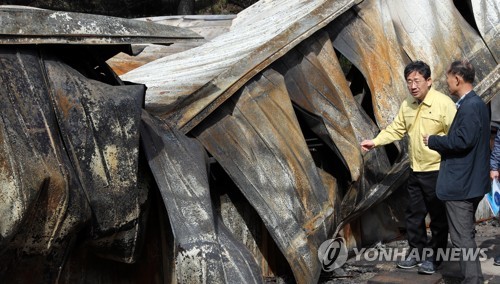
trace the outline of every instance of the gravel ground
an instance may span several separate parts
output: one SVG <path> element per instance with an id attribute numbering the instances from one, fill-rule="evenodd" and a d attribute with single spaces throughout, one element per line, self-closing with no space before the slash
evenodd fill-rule
<path id="1" fill-rule="evenodd" d="M 319 284 L 326 284 L 339 283 L 344 284 L 365 283 L 373 277 L 381 273 L 398 270 L 394 262 L 382 261 L 378 261 L 356 260 L 355 255 L 349 257 L 346 263 L 343 267 L 336 269 L 334 274 L 322 275 Z M 489 261 L 485 270 L 483 267 L 483 273 L 487 281 L 484 283 L 499 283 L 500 277 L 500 267 L 497 275 L 496 271 L 496 267 L 493 267 L 491 257 L 500 253 L 500 225 L 498 219 L 491 219 L 477 224 L 476 227 L 476 239 L 479 247 L 489 247 L 494 249 L 494 251 L 490 250 L 487 254 Z M 442 277 L 440 284 L 456 284 L 460 283 L 460 279 L 456 277 L 457 275 L 458 264 L 447 264 L 443 263 L 436 273 L 441 273 Z M 408 247 L 407 240 L 395 240 L 395 241 L 383 244 L 380 243 L 375 246 L 382 248 L 394 248 L 403 249 Z M 418 276 L 415 268 L 415 274 L 417 278 Z M 493 281 L 491 274 L 493 274 Z"/>

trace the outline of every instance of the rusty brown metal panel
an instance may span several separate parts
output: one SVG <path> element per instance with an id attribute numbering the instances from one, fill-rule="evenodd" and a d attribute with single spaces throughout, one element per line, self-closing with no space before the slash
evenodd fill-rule
<path id="1" fill-rule="evenodd" d="M 390 164 L 384 149 L 380 148 L 363 156 L 359 147 L 359 141 L 370 133 L 374 136 L 378 130 L 374 124 L 367 116 L 352 95 L 330 41 L 326 33 L 320 34 L 310 37 L 271 66 L 283 75 L 282 79 L 277 73 L 266 70 L 262 74 L 276 85 L 282 84 L 286 86 L 286 91 L 294 103 L 310 113 L 317 115 L 317 120 L 322 122 L 327 131 L 321 130 L 320 122 L 310 126 L 312 131 L 316 133 L 330 148 L 338 148 L 337 154 L 344 161 L 344 166 L 350 170 L 352 186 L 343 190 L 348 192 L 341 204 L 335 208 L 335 216 L 340 220 L 349 216 L 349 221 L 360 216 L 360 214 L 381 200 L 380 196 L 387 196 L 399 187 L 393 186 L 389 192 L 385 188 L 375 187 L 389 171 Z M 368 226 L 373 229 L 378 223 L 374 220 Z M 385 231 L 381 229 L 378 234 L 390 234 L 389 230 Z"/>
<path id="2" fill-rule="evenodd" d="M 333 207 L 323 183 L 309 152 L 297 121 L 290 101 L 282 86 L 277 86 L 264 77 L 258 76 L 229 101 L 218 109 L 215 116 L 205 123 L 194 133 L 207 149 L 222 166 L 262 218 L 271 235 L 287 260 L 298 283 L 315 283 L 318 279 L 321 268 L 316 254 L 317 248 L 327 237 L 332 227 Z"/>
<path id="3" fill-rule="evenodd" d="M 281 65 L 280 72 L 284 74 L 287 90 L 293 102 L 305 110 L 318 116 L 323 122 L 329 138 L 322 138 L 333 148 L 338 149 L 339 156 L 351 173 L 351 180 L 356 180 L 360 178 L 363 161 L 358 139 L 362 130 L 374 132 L 376 128 L 367 125 L 357 128 L 368 120 L 362 118 L 361 113 L 362 109 L 356 103 L 350 91 L 330 41 L 324 32 L 321 37 L 313 36 L 306 40 L 293 50 L 280 59 Z M 318 125 L 311 130 L 318 129 Z"/>
<path id="4" fill-rule="evenodd" d="M 355 1 L 346 0 L 338 1 L 299 1 L 281 0 L 279 1 L 261 1 L 238 14 L 230 31 L 197 48 L 147 64 L 121 76 L 123 80 L 147 84 L 146 109 L 155 115 L 159 116 L 187 132 L 195 126 L 242 86 L 251 78 L 300 42 L 325 25 L 353 5 Z"/>
<path id="5" fill-rule="evenodd" d="M 148 161 L 162 196 L 168 214 L 174 238 L 175 269 L 178 283 L 217 283 L 226 281 L 230 283 L 262 283 L 261 272 L 248 250 L 241 244 L 234 240 L 231 234 L 221 221 L 215 220 L 215 213 L 212 207 L 209 187 L 207 154 L 199 142 L 195 139 L 187 137 L 178 131 L 167 126 L 161 127 L 162 123 L 145 112 L 142 114 L 143 125 L 140 129 Z"/>
<path id="6" fill-rule="evenodd" d="M 389 14 L 385 2 L 368 0 L 361 3 L 339 17 L 326 27 L 335 48 L 339 50 L 343 55 L 359 69 L 365 78 L 371 93 L 373 111 L 377 125 L 381 128 L 386 127 L 397 113 L 400 103 L 408 94 L 404 81 L 403 70 L 408 59 L 399 46 L 398 39 Z M 396 224 L 388 224 L 400 216 L 389 216 L 383 211 L 392 206 L 396 206 L 401 200 L 394 200 L 374 207 L 403 185 L 408 173 L 409 166 L 405 150 L 405 141 L 396 144 L 400 152 L 399 162 L 391 166 L 385 152 L 382 148 L 377 152 L 371 152 L 363 154 L 362 176 L 348 190 L 342 201 L 341 207 L 335 211 L 341 214 L 336 233 L 345 225 L 361 217 L 359 236 L 363 236 L 361 242 L 371 242 L 374 238 L 384 239 L 397 233 Z M 351 121 L 359 124 L 354 127 L 357 131 L 358 142 L 369 137 L 373 137 L 379 132 L 375 127 L 368 127 L 371 123 L 360 124 L 368 119 L 351 117 Z M 379 227 L 377 237 L 367 236 L 365 232 L 372 232 Z M 351 100 L 344 95 L 342 101 L 355 105 Z M 364 113 L 359 110 L 355 110 L 350 113 Z M 366 212 L 372 216 L 363 217 Z"/>
<path id="7" fill-rule="evenodd" d="M 385 199 L 396 190 L 401 188 L 407 180 L 410 170 L 408 157 L 403 157 L 403 159 L 392 166 L 388 172 L 381 181 L 371 185 L 369 189 L 365 193 L 363 197 L 359 202 L 355 202 L 356 199 L 349 196 L 350 193 L 346 196 L 342 202 L 342 207 L 340 211 L 342 214 L 340 223 L 338 224 L 336 233 L 338 233 L 344 225 L 356 219 L 366 212 L 366 210 L 374 206 Z M 374 223 L 368 224 L 368 229 L 374 229 Z M 379 233 L 384 233 L 384 231 L 380 229 Z"/>
<path id="8" fill-rule="evenodd" d="M 360 83 L 358 82 L 348 82 L 334 49 L 331 40 L 326 31 L 321 31 L 310 37 L 298 46 L 301 52 L 320 73 L 322 76 L 326 76 L 332 85 L 331 93 L 326 95 L 336 97 L 335 100 L 339 102 L 344 110 L 351 127 L 356 140 L 359 142 L 363 140 L 368 133 L 375 135 L 378 131 L 376 124 L 370 119 L 363 108 L 359 104 L 354 97 L 349 85 Z"/>
<path id="9" fill-rule="evenodd" d="M 374 113 L 377 125 L 381 128 L 385 128 L 392 121 L 398 110 L 400 104 L 408 94 L 403 73 L 407 60 L 400 47 L 397 37 L 384 1 L 374 0 L 366 0 L 344 14 L 326 27 L 330 34 L 335 48 L 339 51 L 362 72 L 369 86 L 371 93 Z"/>
<path id="10" fill-rule="evenodd" d="M 310 63 L 311 59 L 296 51 L 291 51 L 280 60 L 280 71 L 285 73 L 284 80 L 289 95 L 293 102 L 308 112 L 317 115 L 317 120 L 322 121 L 319 125 L 311 125 L 313 130 L 328 143 L 332 150 L 336 151 L 340 159 L 349 170 L 352 180 L 358 180 L 362 163 L 360 150 L 352 128 L 342 103 L 337 96 L 334 96 L 334 87 L 322 71 Z M 311 124 L 316 124 L 312 118 Z M 313 54 L 308 57 L 314 57 Z M 326 131 L 322 131 L 323 127 Z"/>
<path id="11" fill-rule="evenodd" d="M 454 5 L 453 0 L 436 1 L 428 0 L 418 1 L 386 1 L 401 46 L 412 60 L 423 60 L 429 64 L 432 70 L 435 88 L 446 94 L 448 90 L 445 79 L 445 70 L 453 60 L 465 58 L 471 61 L 476 70 L 476 80 L 480 81 L 494 69 L 497 64 L 494 57 L 479 34 L 464 19 Z"/>
<path id="12" fill-rule="evenodd" d="M 364 75 L 371 90 L 375 117 L 380 125 L 389 124 L 399 107 L 399 100 L 407 96 L 407 91 L 402 73 L 406 58 L 397 45 L 397 38 L 387 13 L 379 2 L 369 1 L 360 4 L 342 15 L 325 28 L 334 44 Z M 338 216 L 337 233 L 346 224 L 361 217 L 366 212 L 391 194 L 403 184 L 409 168 L 404 153 L 404 142 L 400 143 L 401 161 L 394 165 L 392 169 L 384 149 L 380 148 L 375 152 L 370 152 L 363 155 L 357 169 L 359 173 L 353 181 L 342 200 L 342 205 L 335 209 Z M 318 39 L 321 49 L 312 42 L 313 36 L 299 45 L 305 58 L 300 60 L 301 67 L 306 59 L 316 66 L 317 71 L 304 71 L 307 84 L 318 80 L 312 77 L 327 76 L 332 81 L 334 88 L 326 93 L 339 98 L 333 101 L 337 111 L 344 108 L 344 116 L 351 124 L 353 136 L 351 140 L 357 147 L 361 140 L 374 136 L 378 133 L 378 129 L 353 97 L 329 39 Z M 387 236 L 394 236 L 397 232 L 396 224 L 390 225 L 386 222 L 402 216 L 388 216 L 383 210 L 396 204 L 382 204 L 370 212 L 379 216 L 362 222 L 361 234 L 380 227 L 378 237 Z M 344 150 L 347 159 L 352 159 L 352 154 L 358 152 L 361 157 L 359 147 L 354 150 Z M 325 119 L 334 112 L 330 111 L 320 114 Z M 332 124 L 339 124 L 339 120 L 330 120 Z M 336 145 L 341 145 L 339 139 L 335 139 Z M 343 135 L 348 135 L 346 131 L 338 131 Z M 360 241 L 369 241 L 368 237 Z M 351 163 L 353 169 L 355 164 Z"/>
<path id="13" fill-rule="evenodd" d="M 359 191 L 360 196 L 364 196 L 367 187 L 381 180 L 389 170 L 390 165 L 384 148 L 378 148 L 368 153 L 361 153 L 359 147 L 359 142 L 363 140 L 368 135 L 375 136 L 379 131 L 376 125 L 369 117 L 354 97 L 350 89 L 349 84 L 358 84 L 361 82 L 348 82 L 341 68 L 341 65 L 333 48 L 332 43 L 326 32 L 323 32 L 311 37 L 299 45 L 298 47 L 310 63 L 317 68 L 317 72 L 303 72 L 304 76 L 308 77 L 325 76 L 332 83 L 332 89 L 323 96 L 327 98 L 329 103 L 337 102 L 333 105 L 337 109 L 344 109 L 345 119 L 349 122 L 354 137 L 348 139 L 352 143 L 356 143 L 357 148 L 352 151 L 346 151 L 343 158 L 350 161 L 348 163 L 359 175 L 352 175 L 352 180 L 356 185 L 348 189 Z M 330 124 L 334 125 L 339 123 L 338 119 L 334 119 L 330 116 L 329 111 L 322 110 L 318 112 L 323 119 L 327 120 Z M 356 165 L 352 160 L 356 153 L 363 155 L 361 164 Z M 340 141 L 333 135 L 332 138 L 337 145 Z M 339 135 L 348 135 L 343 130 Z M 314 100 L 320 100 L 320 98 L 311 98 Z"/>
<path id="14" fill-rule="evenodd" d="M 176 42 L 195 41 L 202 40 L 201 36 L 189 30 L 177 27 L 163 25 L 147 22 L 113 17 L 80 13 L 56 11 L 19 6 L 0 6 L 0 44 L 107 44 L 154 43 L 171 44 Z"/>

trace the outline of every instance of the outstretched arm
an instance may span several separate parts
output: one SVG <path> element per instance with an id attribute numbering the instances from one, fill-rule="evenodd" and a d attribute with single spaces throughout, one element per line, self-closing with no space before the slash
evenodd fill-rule
<path id="1" fill-rule="evenodd" d="M 362 144 L 360 144 L 363 151 L 368 151 L 374 148 L 375 146 L 375 142 L 374 144 L 373 140 L 365 140 L 360 143 Z"/>
<path id="2" fill-rule="evenodd" d="M 407 131 L 406 128 L 406 123 L 404 119 L 403 108 L 402 105 L 399 110 L 397 115 L 392 122 L 373 139 L 369 140 L 365 140 L 361 142 L 360 146 L 363 151 L 368 151 L 376 147 L 381 145 L 385 145 L 393 142 L 402 139 Z"/>

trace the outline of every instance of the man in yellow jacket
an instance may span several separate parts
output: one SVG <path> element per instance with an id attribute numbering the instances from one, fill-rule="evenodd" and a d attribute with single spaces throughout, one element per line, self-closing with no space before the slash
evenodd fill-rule
<path id="1" fill-rule="evenodd" d="M 405 211 L 407 235 L 410 251 L 405 259 L 397 263 L 397 267 L 405 269 L 420 265 L 418 272 L 424 274 L 433 274 L 437 266 L 436 257 L 438 249 L 445 249 L 447 245 L 448 233 L 448 227 L 445 206 L 436 196 L 436 184 L 440 163 L 440 154 L 424 145 L 422 138 L 423 134 L 442 135 L 447 134 L 456 112 L 456 107 L 451 98 L 433 89 L 430 66 L 421 61 L 415 61 L 405 67 L 404 74 L 408 89 L 411 95 L 403 101 L 397 115 L 390 125 L 379 133 L 373 140 L 365 140 L 361 142 L 361 147 L 365 151 L 400 140 L 407 134 L 409 138 L 409 153 L 411 170 L 407 187 L 409 195 L 409 204 Z M 428 244 L 425 219 L 428 212 L 431 220 L 430 226 L 432 237 L 430 245 L 432 250 L 424 255 L 424 249 Z"/>

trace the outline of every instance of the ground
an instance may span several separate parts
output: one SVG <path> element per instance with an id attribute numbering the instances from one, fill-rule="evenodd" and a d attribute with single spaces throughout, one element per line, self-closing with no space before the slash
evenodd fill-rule
<path id="1" fill-rule="evenodd" d="M 335 275 L 323 275 L 320 281 L 321 284 L 335 284 L 339 283 L 343 284 L 366 283 L 423 283 L 446 284 L 456 284 L 460 283 L 458 263 L 444 263 L 440 266 L 435 274 L 431 276 L 418 274 L 417 269 L 403 270 L 397 268 L 394 262 L 386 261 L 368 261 L 365 259 L 356 259 L 355 255 L 351 255 L 344 267 L 335 270 Z M 500 225 L 498 219 L 490 219 L 477 224 L 476 227 L 476 241 L 479 248 L 487 248 L 486 254 L 488 259 L 481 263 L 486 284 L 500 283 L 500 266 L 493 266 L 493 257 L 500 254 Z M 396 240 L 385 244 L 380 243 L 375 246 L 379 248 L 406 248 L 408 244 L 406 240 Z M 390 281 L 391 277 L 397 279 L 396 282 Z"/>

